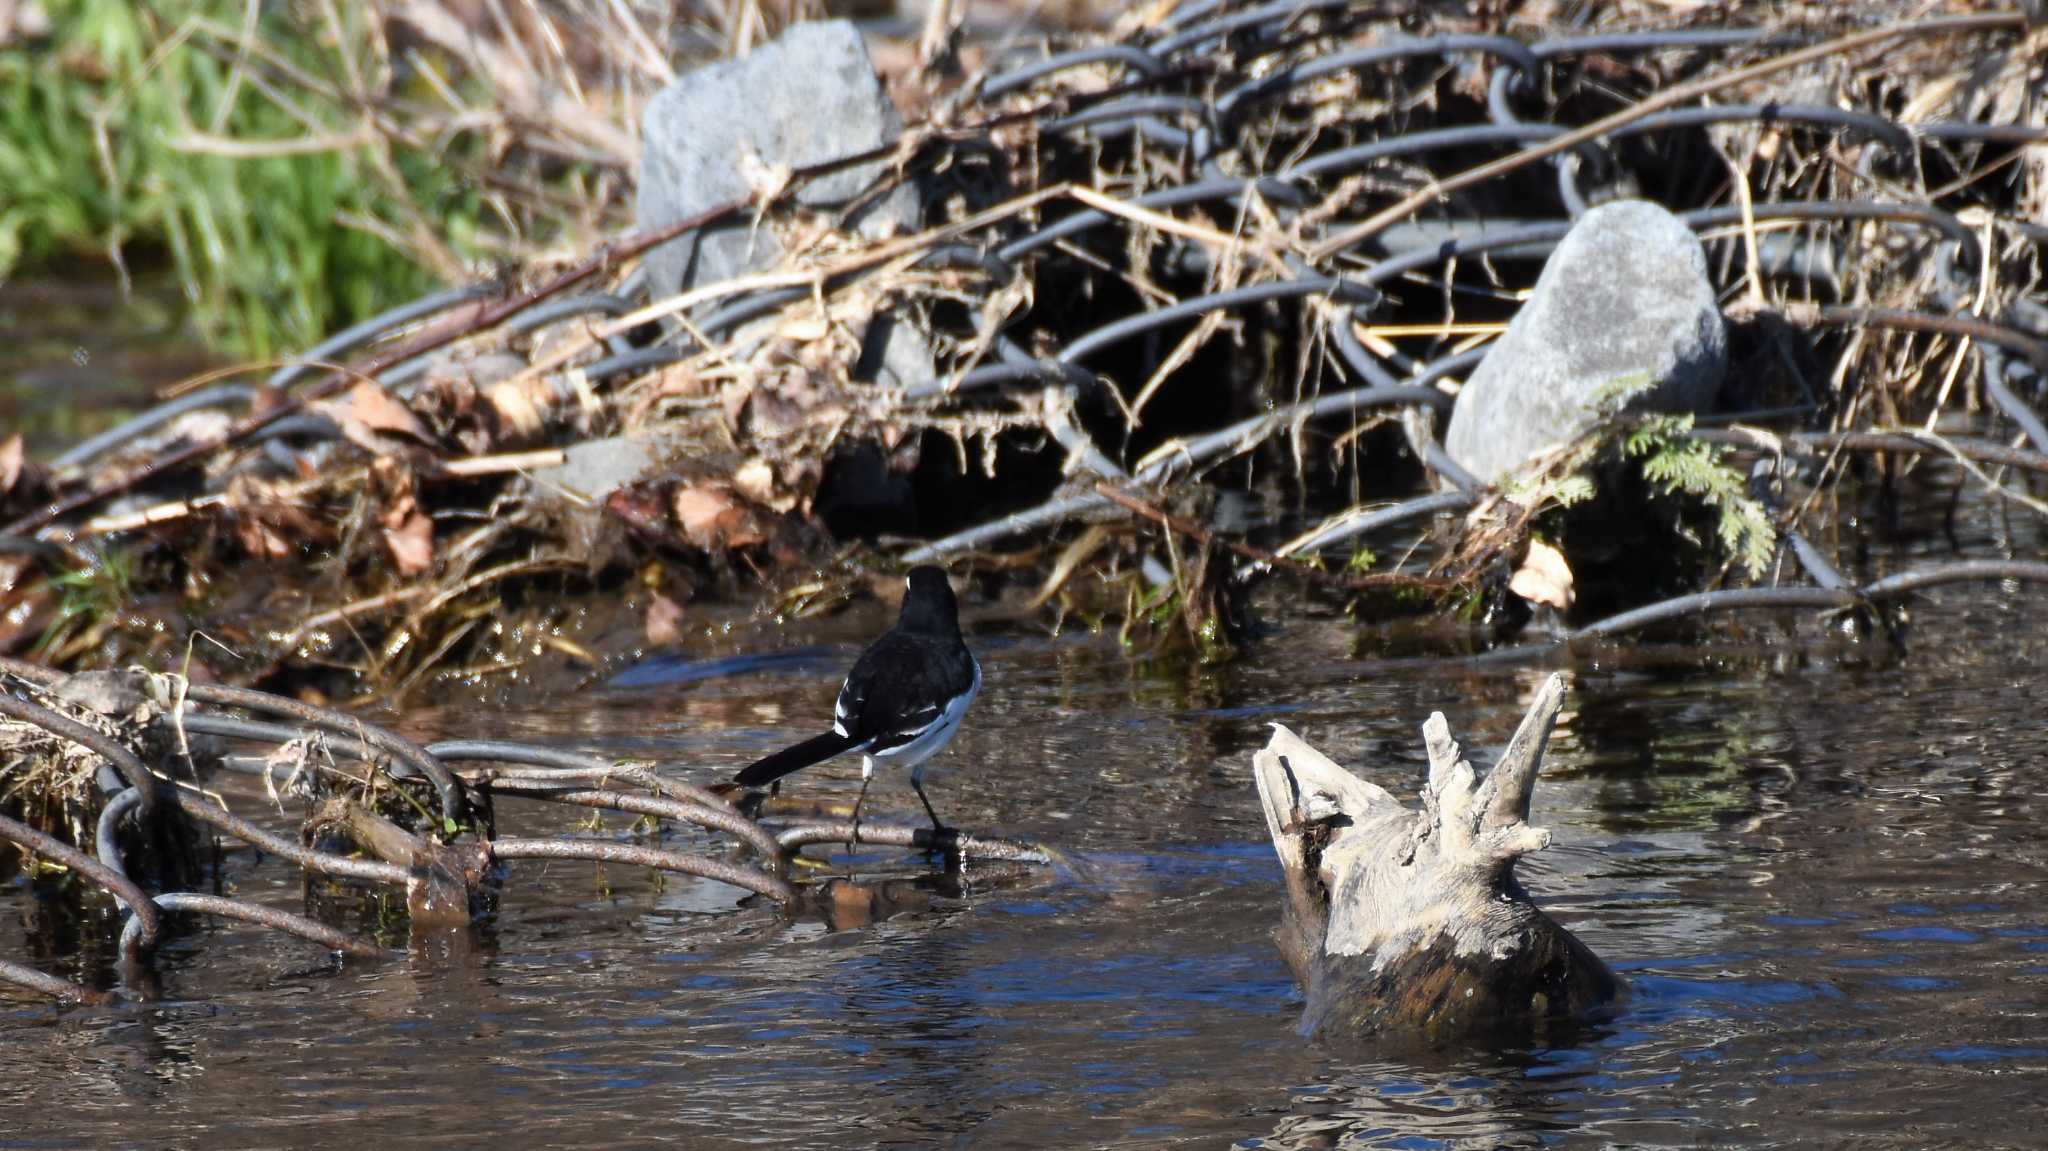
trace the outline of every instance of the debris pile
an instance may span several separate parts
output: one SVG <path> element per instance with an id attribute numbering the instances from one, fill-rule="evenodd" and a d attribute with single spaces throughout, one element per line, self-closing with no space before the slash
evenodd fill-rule
<path id="1" fill-rule="evenodd" d="M 2018 11 L 1722 6 L 1685 20 L 1658 6 L 1602 5 L 1592 27 L 1551 28 L 1540 5 L 1485 19 L 1348 3 L 1248 7 L 1193 0 L 1060 45 L 995 50 L 939 27 L 876 74 L 850 25 L 799 26 L 747 56 L 679 77 L 638 116 L 642 227 L 606 247 L 436 295 L 333 338 L 265 381 L 198 388 L 46 469 L 7 456 L 3 646 L 63 665 L 194 660 L 228 677 L 352 675 L 353 690 L 391 696 L 425 683 L 510 683 L 547 660 L 599 662 L 582 604 L 619 598 L 657 641 L 693 599 L 796 587 L 827 603 L 891 564 L 946 558 L 1033 597 L 1225 658 L 1236 648 L 1246 586 L 1271 574 L 1362 613 L 1459 612 L 1511 641 L 1539 584 L 1570 637 L 1609 635 L 1711 606 L 1820 603 L 1871 609 L 1894 584 L 2048 577 L 2037 561 L 1981 556 L 1919 572 L 1844 571 L 1856 506 L 1971 484 L 2038 516 L 2048 321 L 2039 279 L 2044 147 L 2035 76 L 2041 32 Z M 1661 528 L 1669 561 L 1617 583 L 1614 540 Z M 200 629 L 238 652 L 232 666 L 189 640 Z"/>

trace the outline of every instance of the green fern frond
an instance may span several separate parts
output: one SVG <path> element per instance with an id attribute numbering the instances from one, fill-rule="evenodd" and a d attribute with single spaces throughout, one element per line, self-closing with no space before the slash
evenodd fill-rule
<path id="1" fill-rule="evenodd" d="M 1551 485 L 1548 493 L 1552 501 L 1559 507 L 1570 507 L 1590 499 L 1597 493 L 1591 478 L 1582 473 L 1564 477 Z"/>
<path id="2" fill-rule="evenodd" d="M 1643 473 L 1664 496 L 1685 495 L 1699 500 L 1717 513 L 1716 536 L 1723 551 L 1735 559 L 1753 579 L 1763 576 L 1776 549 L 1776 531 L 1766 510 L 1748 495 L 1743 476 L 1726 462 L 1720 447 L 1690 438 L 1692 416 L 1648 416 L 1625 436 L 1621 445 L 1625 457 L 1642 459 Z"/>

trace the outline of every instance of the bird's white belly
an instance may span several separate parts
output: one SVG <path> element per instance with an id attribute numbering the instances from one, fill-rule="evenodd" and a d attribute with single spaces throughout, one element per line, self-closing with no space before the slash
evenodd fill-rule
<path id="1" fill-rule="evenodd" d="M 953 700 L 933 723 L 908 742 L 883 751 L 870 753 L 873 760 L 893 765 L 916 767 L 944 748 L 956 733 L 964 715 L 978 693 L 982 681 L 981 670 L 975 660 L 972 681 L 967 691 Z"/>

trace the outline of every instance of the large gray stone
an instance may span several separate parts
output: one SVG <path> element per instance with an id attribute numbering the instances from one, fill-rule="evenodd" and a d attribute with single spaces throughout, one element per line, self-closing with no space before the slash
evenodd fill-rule
<path id="1" fill-rule="evenodd" d="M 1628 410 L 1697 411 L 1711 408 L 1726 370 L 1726 335 L 1701 245 L 1685 224 L 1658 204 L 1624 200 L 1592 209 L 1581 218 L 1550 257 L 1532 294 L 1459 395 L 1444 443 L 1452 457 L 1480 478 L 1496 483 L 1539 451 L 1578 437 L 1618 408 L 1632 376 L 1654 383 L 1626 401 Z"/>
<path id="2" fill-rule="evenodd" d="M 799 23 L 747 55 L 701 68 L 678 79 L 650 102 L 642 116 L 642 158 L 635 214 L 640 227 L 659 227 L 700 213 L 751 192 L 748 168 L 803 167 L 880 147 L 897 139 L 903 126 L 873 69 L 859 32 L 847 21 Z M 655 298 L 741 276 L 774 265 L 783 251 L 769 228 L 756 228 L 749 212 L 719 227 L 686 234 L 646 255 L 650 289 Z M 928 382 L 935 374 L 930 346 L 912 324 L 875 324 L 880 353 L 866 356 L 882 383 L 905 388 Z M 871 239 L 915 230 L 920 225 L 918 193 L 907 182 L 862 208 L 853 223 Z M 847 205 L 885 171 L 886 159 L 809 181 L 794 196 L 799 203 L 824 210 Z"/>

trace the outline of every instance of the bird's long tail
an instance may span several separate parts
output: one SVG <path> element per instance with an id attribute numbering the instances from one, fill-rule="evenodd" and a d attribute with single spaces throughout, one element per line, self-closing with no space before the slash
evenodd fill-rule
<path id="1" fill-rule="evenodd" d="M 827 732 L 767 756 L 745 768 L 735 776 L 734 783 L 744 787 L 760 787 L 789 774 L 824 761 L 854 748 L 861 741 L 833 732 Z"/>

